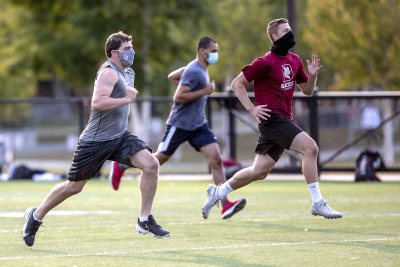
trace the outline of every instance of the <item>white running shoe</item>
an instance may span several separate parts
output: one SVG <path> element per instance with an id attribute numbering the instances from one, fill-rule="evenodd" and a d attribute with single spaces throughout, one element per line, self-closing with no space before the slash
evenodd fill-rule
<path id="1" fill-rule="evenodd" d="M 342 218 L 342 213 L 336 211 L 331 208 L 326 200 L 323 199 L 319 201 L 312 204 L 312 212 L 311 210 L 312 215 L 317 216 L 317 215 L 322 216 L 326 218 L 331 219 Z"/>
<path id="2" fill-rule="evenodd" d="M 211 209 L 214 205 L 218 204 L 219 200 L 217 193 L 218 186 L 214 185 L 215 184 L 211 184 L 208 186 L 207 193 L 207 197 L 203 205 L 202 210 L 202 215 L 204 219 L 207 219 L 209 215 Z"/>

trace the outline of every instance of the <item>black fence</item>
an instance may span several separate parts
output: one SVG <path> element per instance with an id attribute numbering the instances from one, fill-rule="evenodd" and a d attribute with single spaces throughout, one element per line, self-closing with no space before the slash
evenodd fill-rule
<path id="1" fill-rule="evenodd" d="M 316 141 L 320 148 L 320 153 L 318 159 L 318 166 L 320 171 L 354 171 L 356 160 L 359 154 L 366 150 L 370 150 L 380 153 L 387 162 L 384 171 L 391 172 L 400 172 L 400 166 L 400 92 L 321 92 L 315 91 L 311 97 L 296 93 L 294 97 L 294 120 Z M 242 108 L 232 92 L 228 93 L 215 94 L 210 99 L 217 102 L 229 111 L 229 142 L 231 158 L 237 158 L 237 133 L 236 126 L 238 119 L 255 132 L 259 131 L 257 125 L 253 123 L 246 112 L 241 112 Z M 299 156 L 287 151 L 290 164 L 273 169 L 273 172 L 288 173 L 301 173 Z M 366 114 L 368 109 L 376 110 L 380 117 L 369 118 Z M 209 121 L 212 121 L 212 109 L 209 109 Z M 325 135 L 328 130 L 332 133 L 326 139 Z M 250 98 L 254 101 L 254 95 L 250 93 Z M 347 138 L 343 138 L 343 133 L 345 134 Z"/>
<path id="2" fill-rule="evenodd" d="M 317 92 L 311 97 L 295 94 L 293 107 L 294 121 L 313 137 L 320 149 L 318 162 L 320 171 L 354 171 L 357 156 L 366 149 L 379 152 L 385 162 L 386 171 L 400 172 L 400 92 Z M 64 161 L 68 164 L 78 137 L 87 122 L 90 110 L 90 97 L 71 97 L 66 98 L 0 98 L 0 141 L 13 149 L 15 158 L 21 160 L 36 159 L 42 161 Z M 208 99 L 207 114 L 210 125 L 218 137 L 224 157 L 235 159 L 249 165 L 254 157 L 254 150 L 258 136 L 258 129 L 255 120 L 249 116 L 232 92 L 215 93 Z M 164 134 L 164 122 L 168 116 L 172 101 L 171 97 L 152 97 L 150 98 L 139 98 L 133 106 L 130 129 L 148 142 L 155 149 Z M 272 171 L 284 173 L 300 173 L 301 159 L 298 154 L 287 151 Z M 188 161 L 205 161 L 193 154 L 193 149 L 184 145 L 176 160 L 177 164 Z M 377 111 L 376 116 L 364 114 L 371 106 Z M 182 171 L 182 167 L 177 167 L 176 172 Z"/>

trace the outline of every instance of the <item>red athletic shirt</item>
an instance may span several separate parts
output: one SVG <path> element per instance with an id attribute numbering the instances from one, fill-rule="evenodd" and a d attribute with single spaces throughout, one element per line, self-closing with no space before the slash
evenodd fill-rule
<path id="1" fill-rule="evenodd" d="M 254 81 L 254 89 L 256 105 L 267 104 L 269 109 L 274 113 L 282 115 L 291 120 L 293 118 L 292 113 L 293 95 L 296 84 L 305 83 L 308 79 L 308 77 L 304 70 L 303 64 L 299 56 L 293 53 L 289 52 L 287 56 L 283 57 L 277 55 L 269 51 L 263 56 L 256 59 L 250 64 L 245 66 L 242 70 L 243 73 L 248 82 Z"/>

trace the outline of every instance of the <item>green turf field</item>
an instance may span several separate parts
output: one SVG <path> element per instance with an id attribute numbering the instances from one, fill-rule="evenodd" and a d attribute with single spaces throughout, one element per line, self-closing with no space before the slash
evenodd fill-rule
<path id="1" fill-rule="evenodd" d="M 0 266 L 182 266 L 374 266 L 400 266 L 400 183 L 371 183 L 367 184 L 322 182 L 321 187 L 323 195 L 329 200 L 332 207 L 344 213 L 344 218 L 337 220 L 329 220 L 310 215 L 309 194 L 303 182 L 256 182 L 231 194 L 231 198 L 246 197 L 248 203 L 244 210 L 227 221 L 221 220 L 218 208 L 213 208 L 209 220 L 202 220 L 200 210 L 206 194 L 207 181 L 160 181 L 154 207 L 154 213 L 158 222 L 171 232 L 172 236 L 164 240 L 137 234 L 134 228 L 139 206 L 138 180 L 123 180 L 120 191 L 114 192 L 106 181 L 90 181 L 82 193 L 69 199 L 55 210 L 56 214 L 47 216 L 38 232 L 35 245 L 31 248 L 25 246 L 20 235 L 23 222 L 23 211 L 29 206 L 37 206 L 54 183 L 10 182 L 0 184 L 0 217 L 1 221 L 0 238 Z"/>

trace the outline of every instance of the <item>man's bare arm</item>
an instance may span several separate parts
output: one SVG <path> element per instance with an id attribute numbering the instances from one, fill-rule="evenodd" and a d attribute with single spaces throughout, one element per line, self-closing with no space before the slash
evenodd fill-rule
<path id="1" fill-rule="evenodd" d="M 110 109 L 122 106 L 130 103 L 134 101 L 137 94 L 137 90 L 132 87 L 128 87 L 125 97 L 121 98 L 114 98 L 110 97 L 113 89 L 118 80 L 118 75 L 115 70 L 109 68 L 105 68 L 100 72 L 95 84 L 91 105 L 92 109 L 101 111 Z"/>
<path id="2" fill-rule="evenodd" d="M 256 119 L 259 124 L 261 121 L 261 119 L 266 120 L 271 116 L 268 113 L 272 110 L 268 110 L 267 105 L 262 105 L 254 106 L 250 99 L 249 100 L 248 94 L 246 89 L 246 85 L 249 83 L 245 77 L 242 72 L 232 81 L 231 87 L 242 104 L 250 114 L 252 116 Z"/>

